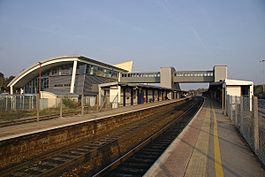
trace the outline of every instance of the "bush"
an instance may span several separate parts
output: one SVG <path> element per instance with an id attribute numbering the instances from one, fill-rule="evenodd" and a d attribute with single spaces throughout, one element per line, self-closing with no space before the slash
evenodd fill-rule
<path id="1" fill-rule="evenodd" d="M 68 98 L 63 98 L 63 103 L 66 107 L 71 108 L 77 108 L 78 107 L 78 103 L 75 101 Z"/>

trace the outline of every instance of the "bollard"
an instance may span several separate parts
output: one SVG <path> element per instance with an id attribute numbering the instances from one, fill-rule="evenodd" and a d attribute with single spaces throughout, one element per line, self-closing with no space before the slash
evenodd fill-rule
<path id="1" fill-rule="evenodd" d="M 37 121 L 39 121 L 39 115 L 40 117 L 39 113 L 40 105 L 40 100 L 39 96 L 36 96 L 36 105 L 37 117 Z"/>
<path id="2" fill-rule="evenodd" d="M 60 118 L 64 117 L 63 116 L 63 101 L 61 96 L 60 98 Z"/>
<path id="3" fill-rule="evenodd" d="M 252 101 L 253 106 L 252 109 L 253 113 L 254 133 L 254 142 L 255 152 L 258 152 L 259 150 L 259 122 L 258 107 L 258 100 L 256 96 L 253 96 L 253 103 Z"/>

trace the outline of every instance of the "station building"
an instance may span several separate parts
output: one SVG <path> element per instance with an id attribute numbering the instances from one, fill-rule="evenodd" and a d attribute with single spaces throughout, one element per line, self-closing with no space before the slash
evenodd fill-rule
<path id="1" fill-rule="evenodd" d="M 250 96 L 250 100 L 253 93 L 253 82 L 246 81 L 232 80 L 227 78 L 227 65 L 215 65 L 212 70 L 182 71 L 176 71 L 174 67 L 161 67 L 159 72 L 132 72 L 133 62 L 129 61 L 115 65 L 111 65 L 82 56 L 63 56 L 48 59 L 37 63 L 22 72 L 9 83 L 10 90 L 10 94 L 40 94 L 40 98 L 48 98 L 62 96 L 74 96 L 78 99 L 82 95 L 98 100 L 99 105 L 107 101 L 112 103 L 116 102 L 122 106 L 151 102 L 160 100 L 180 98 L 187 93 L 180 90 L 179 83 L 210 83 L 208 94 L 220 102 L 224 107 L 226 95 L 243 96 Z"/>
<path id="2" fill-rule="evenodd" d="M 9 83 L 10 91 L 10 95 L 17 94 L 32 95 L 40 94 L 40 98 L 48 99 L 48 108 L 58 104 L 55 100 L 60 96 L 65 96 L 77 99 L 79 99 L 82 94 L 91 101 L 95 103 L 98 102 L 99 106 L 108 98 L 108 102 L 115 102 L 115 104 L 125 106 L 129 104 L 131 105 L 151 102 L 168 99 L 168 95 L 173 95 L 173 98 L 181 97 L 180 93 L 186 93 L 178 89 L 165 87 L 146 85 L 140 80 L 139 83 L 133 83 L 129 84 L 125 82 L 121 82 L 121 78 L 127 73 L 132 73 L 133 61 L 128 61 L 120 64 L 112 65 L 108 64 L 89 58 L 82 56 L 63 56 L 47 59 L 37 63 L 24 70 Z M 120 88 L 114 92 L 114 88 Z M 114 82 L 116 86 L 113 85 Z"/>
<path id="3" fill-rule="evenodd" d="M 132 67 L 132 62 L 128 62 L 121 65 L 123 68 L 108 64 L 97 61 L 83 56 L 63 56 L 45 60 L 37 63 L 33 65 L 27 69 L 23 71 L 9 83 L 10 90 L 10 94 L 18 93 L 23 94 L 36 94 L 40 91 L 44 91 L 52 93 L 58 95 L 66 95 L 70 94 L 83 95 L 97 95 L 98 91 L 97 85 L 103 83 L 117 81 L 120 73 L 130 72 Z"/>

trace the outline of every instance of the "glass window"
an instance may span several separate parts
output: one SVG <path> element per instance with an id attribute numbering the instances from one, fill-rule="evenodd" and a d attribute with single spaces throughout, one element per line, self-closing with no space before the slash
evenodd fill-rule
<path id="1" fill-rule="evenodd" d="M 85 74 L 86 72 L 86 64 L 82 63 L 78 63 L 77 68 L 77 74 Z"/>

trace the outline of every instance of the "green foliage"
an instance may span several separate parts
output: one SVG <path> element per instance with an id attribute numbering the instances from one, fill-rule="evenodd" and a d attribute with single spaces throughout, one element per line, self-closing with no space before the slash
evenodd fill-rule
<path id="1" fill-rule="evenodd" d="M 11 82 L 14 77 L 15 76 L 11 76 L 7 78 L 5 78 L 4 74 L 0 72 L 0 93 L 4 91 L 4 90 L 7 91 L 8 91 L 7 84 L 8 86 L 9 82 Z"/>
<path id="2" fill-rule="evenodd" d="M 63 103 L 66 107 L 71 108 L 77 108 L 78 107 L 78 103 L 75 101 L 68 98 L 63 98 Z"/>

